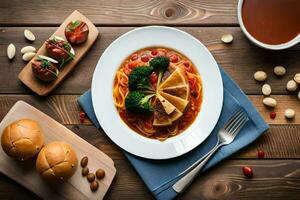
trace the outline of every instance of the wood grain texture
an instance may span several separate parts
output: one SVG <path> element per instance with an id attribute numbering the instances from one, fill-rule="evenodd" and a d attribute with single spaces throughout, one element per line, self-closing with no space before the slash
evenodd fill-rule
<path id="1" fill-rule="evenodd" d="M 263 150 L 265 153 L 265 158 L 269 159 L 272 158 L 280 159 L 287 158 L 296 159 L 296 158 L 300 159 L 300 150 L 299 146 L 300 140 L 300 125 L 271 125 L 269 131 L 263 135 L 256 141 L 241 151 L 236 153 L 231 159 L 257 159 L 257 150 Z M 125 159 L 121 151 L 106 135 L 102 129 L 98 130 L 94 126 L 90 125 L 67 125 L 67 129 L 68 128 L 82 138 L 111 157 L 115 161 Z"/>
<path id="2" fill-rule="evenodd" d="M 20 119 L 31 119 L 37 121 L 43 131 L 44 135 L 45 144 L 48 144 L 53 141 L 61 141 L 66 142 L 71 145 L 77 156 L 78 162 L 80 162 L 80 159 L 85 156 L 89 157 L 89 162 L 88 166 L 91 172 L 94 172 L 100 168 L 104 170 L 106 175 L 99 183 L 99 188 L 96 192 L 92 192 L 89 185 L 82 176 L 81 172 L 81 168 L 78 164 L 74 174 L 71 178 L 60 184 L 55 184 L 49 185 L 41 178 L 35 167 L 35 162 L 25 162 L 21 164 L 6 155 L 4 151 L 0 147 L 0 171 L 25 187 L 32 191 L 40 197 L 44 199 L 55 199 L 59 200 L 76 199 L 76 198 L 84 200 L 95 199 L 103 199 L 104 196 L 109 188 L 116 173 L 116 171 L 113 160 L 105 154 L 59 123 L 37 109 L 22 101 L 18 101 L 11 109 L 0 124 L 0 133 L 10 124 Z"/>
<path id="3" fill-rule="evenodd" d="M 32 65 L 30 60 L 19 74 L 18 77 L 24 84 L 37 94 L 41 96 L 45 96 L 49 94 L 53 90 L 66 78 L 69 73 L 75 69 L 77 64 L 85 55 L 88 51 L 93 45 L 97 38 L 99 34 L 98 30 L 93 24 L 90 20 L 76 10 L 70 14 L 59 27 L 50 37 L 51 38 L 56 37 L 54 36 L 60 37 L 66 40 L 65 35 L 65 29 L 71 21 L 79 20 L 85 22 L 89 30 L 88 34 L 87 39 L 83 44 L 79 45 L 73 45 L 73 49 L 75 53 L 75 57 L 69 62 L 64 66 L 59 69 L 59 73 L 58 77 L 54 80 L 50 82 L 44 82 L 36 78 L 32 70 Z M 32 59 L 33 60 L 37 59 L 39 55 L 47 55 L 46 44 L 46 40 L 38 50 L 36 54 Z"/>
<path id="4" fill-rule="evenodd" d="M 194 182 L 188 190 L 181 196 L 178 199 L 237 199 L 279 199 L 288 199 L 294 200 L 299 199 L 300 187 L 300 171 L 299 173 L 300 164 L 300 160 L 262 160 L 258 162 L 255 160 L 227 160 L 212 169 L 205 174 L 196 178 Z M 118 172 L 117 176 L 106 196 L 105 199 L 129 199 L 133 200 L 138 199 L 154 199 L 151 195 L 132 168 L 127 160 L 119 160 L 115 162 Z M 1 174 L 0 179 L 0 197 L 4 197 L 7 199 L 36 199 L 38 198 L 21 187 L 13 183 Z M 251 179 L 244 178 L 241 168 L 246 165 L 252 167 L 254 171 L 254 177 Z M 15 193 L 7 193 L 10 191 Z"/>
<path id="5" fill-rule="evenodd" d="M 47 0 L 42 3 L 37 0 L 26 0 L 21 2 L 16 0 L 2 2 L 0 8 L 0 24 L 3 25 L 41 25 L 59 25 L 67 15 L 67 13 L 77 9 L 89 18 L 97 25 L 117 25 L 121 26 L 126 25 L 156 24 L 183 25 L 218 25 L 222 24 L 226 25 L 230 24 L 237 25 L 236 10 L 237 0 L 209 0 L 199 1 L 177 0 L 142 0 L 126 0 L 126 4 L 123 0 L 113 0 L 109 1 L 101 0 L 93 0 L 77 1 L 67 0 L 63 1 L 58 4 L 56 0 Z M 17 14 L 12 14 L 12 12 Z"/>
<path id="6" fill-rule="evenodd" d="M 46 113 L 53 118 L 60 122 L 64 124 L 80 124 L 79 113 L 81 110 L 78 104 L 77 100 L 80 95 L 52 95 L 47 98 L 34 96 L 30 95 L 0 95 L 0 118 L 3 118 L 5 115 L 13 105 L 13 104 L 19 100 L 23 100 L 27 102 L 42 111 Z M 300 124 L 300 105 L 299 101 L 295 95 L 272 95 L 272 97 L 276 99 L 278 103 L 277 107 L 274 109 L 270 109 L 262 104 L 263 95 L 247 95 L 250 99 L 267 123 L 272 124 Z M 295 110 L 296 114 L 295 118 L 292 120 L 287 120 L 284 116 L 284 112 L 286 108 L 291 108 Z M 276 119 L 271 119 L 269 115 L 274 110 L 277 114 Z M 92 124 L 87 118 L 84 122 L 84 124 Z"/>
<path id="7" fill-rule="evenodd" d="M 263 134 L 258 140 L 233 156 L 229 159 L 257 159 L 257 150 L 263 150 L 265 153 L 265 158 L 267 159 L 274 158 L 278 159 L 289 158 L 293 159 L 300 158 L 300 150 L 299 146 L 300 140 L 300 125 L 283 125 L 285 126 L 272 125 L 267 133 Z M 124 159 L 123 155 L 119 148 L 108 138 L 102 129 L 98 130 L 94 126 L 78 125 L 67 125 L 68 128 L 81 137 L 111 157 L 114 161 Z"/>
<path id="8" fill-rule="evenodd" d="M 271 52 L 257 47 L 250 43 L 241 32 L 240 28 L 230 27 L 217 28 L 213 27 L 198 28 L 194 27 L 186 27 L 181 29 L 191 34 L 208 46 L 217 61 L 231 76 L 247 94 L 261 94 L 261 83 L 257 83 L 253 78 L 253 74 L 258 70 L 265 70 L 268 74 L 268 78 L 266 82 L 271 85 L 273 94 L 289 94 L 285 88 L 286 83 L 293 77 L 295 73 L 299 73 L 300 59 L 300 45 L 294 47 L 288 50 Z M 0 29 L 0 61 L 1 65 L 0 72 L 0 79 L 6 84 L 0 84 L 0 93 L 30 93 L 32 92 L 17 80 L 17 75 L 26 63 L 21 59 L 20 49 L 29 44 L 23 36 L 24 28 L 10 28 L 4 27 Z M 97 27 L 101 35 L 88 53 L 77 66 L 76 68 L 63 83 L 57 89 L 52 92 L 55 94 L 80 94 L 90 88 L 93 72 L 99 58 L 108 45 L 119 36 L 134 28 L 116 27 Z M 37 37 L 36 41 L 31 44 L 37 48 L 41 46 L 42 44 L 56 29 L 55 27 L 33 27 L 30 28 Z M 6 48 L 9 43 L 14 43 L 17 48 L 17 55 L 11 63 L 6 56 Z M 287 74 L 282 78 L 278 78 L 272 73 L 274 65 L 284 65 L 287 69 Z M 230 33 L 234 35 L 234 40 L 232 44 L 228 45 L 221 43 L 220 38 L 224 33 Z"/>

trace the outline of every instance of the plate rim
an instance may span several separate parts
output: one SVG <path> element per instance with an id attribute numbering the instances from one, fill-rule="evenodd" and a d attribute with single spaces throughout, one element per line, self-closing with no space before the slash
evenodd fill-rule
<path id="1" fill-rule="evenodd" d="M 125 33 L 120 36 L 113 41 L 105 50 L 102 54 L 98 61 L 93 74 L 92 83 L 91 89 L 92 103 L 94 109 L 95 115 L 100 125 L 107 136 L 118 146 L 124 150 L 132 154 L 143 158 L 160 160 L 174 158 L 180 156 L 189 152 L 198 146 L 205 141 L 208 136 L 210 135 L 217 123 L 221 114 L 222 109 L 223 105 L 223 100 L 224 96 L 223 93 L 224 92 L 223 83 L 221 72 L 216 61 L 206 46 L 200 41 L 192 35 L 186 32 L 176 28 L 164 26 L 145 26 L 143 27 L 136 28 Z M 201 47 L 207 54 L 210 58 L 209 59 L 216 68 L 216 74 L 219 86 L 219 99 L 218 103 L 219 103 L 217 112 L 215 116 L 215 120 L 209 128 L 209 132 L 206 136 L 201 139 L 203 140 L 194 145 L 193 145 L 183 152 L 172 155 L 164 156 L 155 156 L 143 155 L 143 153 L 127 149 L 115 140 L 105 129 L 101 123 L 102 119 L 100 114 L 96 110 L 98 106 L 97 105 L 94 100 L 96 99 L 95 92 L 96 77 L 97 71 L 100 67 L 101 62 L 103 58 L 110 50 L 112 48 L 121 40 L 131 34 L 136 32 L 145 30 L 146 29 L 161 29 L 178 32 L 184 35 L 195 42 L 195 44 L 200 45 Z M 150 139 L 140 135 L 136 133 L 126 125 L 127 130 L 128 129 L 132 132 L 139 137 L 141 137 L 145 140 L 149 140 L 157 142 L 157 140 Z M 169 138 L 165 141 L 169 141 L 179 136 L 183 135 L 190 127 L 182 133 L 177 136 Z M 177 49 L 174 49 L 187 56 L 190 60 L 190 57 L 183 52 Z M 195 120 L 190 126 L 192 126 L 198 118 L 201 112 L 200 111 Z M 118 114 L 118 118 L 121 122 L 125 124 L 122 120 Z M 199 67 L 196 66 L 200 74 L 201 74 Z M 150 46 L 146 46 L 139 49 L 150 47 Z M 201 109 L 202 110 L 203 103 L 202 101 Z M 159 46 L 165 46 L 164 44 Z M 164 142 L 160 142 L 161 145 Z M 133 52 L 129 52 L 128 56 L 129 54 Z M 126 58 L 124 56 L 123 60 Z M 157 45 L 152 45 L 153 46 Z"/>

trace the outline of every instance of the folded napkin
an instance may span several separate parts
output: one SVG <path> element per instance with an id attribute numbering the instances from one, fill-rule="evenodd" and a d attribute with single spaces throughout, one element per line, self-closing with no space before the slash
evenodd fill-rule
<path id="1" fill-rule="evenodd" d="M 220 68 L 223 81 L 224 91 L 224 100 L 221 115 L 217 124 L 210 136 L 200 145 L 185 155 L 176 158 L 165 160 L 154 160 L 141 158 L 124 151 L 125 156 L 126 156 L 154 196 L 160 200 L 165 200 L 172 199 L 178 195 L 172 188 L 172 186 L 180 177 L 176 176 L 183 171 L 211 150 L 216 143 L 218 130 L 220 130 L 233 114 L 242 107 L 248 115 L 249 120 L 231 144 L 221 147 L 208 162 L 202 172 L 207 170 L 239 150 L 251 143 L 267 130 L 268 126 L 247 97 L 232 79 Z M 79 98 L 79 103 L 96 127 L 101 127 L 96 118 L 92 105 L 91 92 L 89 90 Z"/>

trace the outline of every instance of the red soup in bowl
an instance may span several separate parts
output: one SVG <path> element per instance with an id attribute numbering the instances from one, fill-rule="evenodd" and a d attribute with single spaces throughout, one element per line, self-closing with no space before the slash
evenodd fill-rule
<path id="1" fill-rule="evenodd" d="M 282 49 L 287 48 L 299 42 L 300 40 L 300 0 L 240 0 L 238 8 L 238 15 L 240 24 L 242 29 L 248 38 L 253 42 L 263 47 L 273 49 Z"/>

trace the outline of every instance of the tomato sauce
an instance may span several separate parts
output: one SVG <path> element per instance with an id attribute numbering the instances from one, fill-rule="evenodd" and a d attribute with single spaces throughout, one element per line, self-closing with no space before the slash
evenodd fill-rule
<path id="1" fill-rule="evenodd" d="M 244 25 L 249 33 L 256 39 L 264 43 L 274 45 L 282 44 L 287 42 L 291 40 L 297 36 L 300 32 L 300 0 L 244 0 L 242 7 L 242 18 Z"/>
<path id="2" fill-rule="evenodd" d="M 153 126 L 154 115 L 147 116 L 143 116 L 127 112 L 124 105 L 117 107 L 117 109 L 123 121 L 132 129 L 138 133 L 149 138 L 163 140 L 173 136 L 181 133 L 189 127 L 193 122 L 197 116 L 200 111 L 202 100 L 202 86 L 201 79 L 194 64 L 185 56 L 178 52 L 172 49 L 161 47 L 149 47 L 135 52 L 128 56 L 121 65 L 118 71 L 128 76 L 134 68 L 145 65 L 149 65 L 149 61 L 151 61 L 154 57 L 159 56 L 164 56 L 169 57 L 172 66 L 176 68 L 179 67 L 185 72 L 187 82 L 189 85 L 190 94 L 188 99 L 189 103 L 186 109 L 181 117 L 175 122 L 172 125 L 164 127 L 157 127 Z M 118 94 L 119 96 L 119 91 L 124 89 L 127 90 L 122 93 L 127 95 L 129 91 L 127 82 L 119 84 L 116 76 L 114 83 L 114 88 L 116 85 L 120 85 L 124 86 L 123 89 L 117 88 L 117 93 L 113 94 L 115 99 Z M 157 87 L 156 83 L 158 78 L 157 74 L 154 71 L 150 76 L 150 83 L 152 84 L 153 88 Z M 171 72 L 166 72 L 170 75 Z M 189 72 L 190 76 L 187 76 Z"/>

